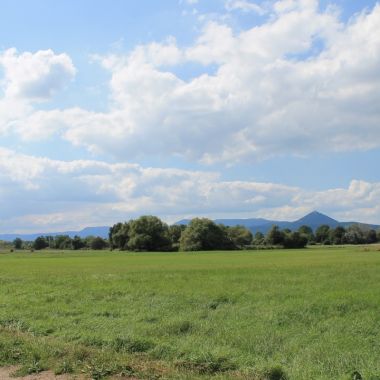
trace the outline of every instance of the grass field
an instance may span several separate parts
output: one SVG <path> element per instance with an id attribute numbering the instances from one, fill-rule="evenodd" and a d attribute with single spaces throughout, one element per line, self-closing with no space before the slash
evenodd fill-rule
<path id="1" fill-rule="evenodd" d="M 287 379 L 291 380 L 320 379 L 356 379 L 355 370 L 365 379 L 380 379 L 380 246 L 369 247 L 313 248 L 296 251 L 285 250 L 197 253 L 186 254 L 172 253 L 72 252 L 10 253 L 0 254 L 0 365 L 20 364 L 19 374 L 37 372 L 48 367 L 59 373 L 83 371 L 96 380 L 109 375 L 133 376 L 138 378 L 217 379 Z"/>

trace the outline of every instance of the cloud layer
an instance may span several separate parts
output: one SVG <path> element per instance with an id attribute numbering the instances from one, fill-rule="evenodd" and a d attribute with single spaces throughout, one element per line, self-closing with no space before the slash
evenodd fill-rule
<path id="1" fill-rule="evenodd" d="M 265 23 L 237 33 L 230 26 L 215 22 L 208 22 L 193 46 L 179 47 L 173 38 L 163 42 L 139 46 L 126 56 L 112 55 L 98 58 L 103 67 L 110 72 L 110 104 L 107 112 L 101 113 L 81 108 L 41 111 L 28 108 L 30 101 L 46 100 L 73 78 L 75 70 L 69 57 L 64 54 L 57 55 L 50 51 L 17 54 L 15 50 L 8 50 L 0 56 L 0 63 L 5 67 L 4 98 L 0 104 L 0 130 L 11 131 L 25 138 L 44 139 L 55 133 L 73 144 L 95 152 L 103 152 L 121 159 L 134 159 L 146 155 L 181 156 L 191 161 L 206 163 L 224 162 L 229 164 L 284 155 L 309 155 L 315 152 L 358 151 L 380 147 L 380 70 L 380 5 L 353 17 L 347 24 L 342 23 L 336 10 L 332 7 L 320 12 L 316 0 L 284 0 L 273 3 Z M 192 62 L 204 66 L 204 74 L 186 81 L 175 73 L 175 68 Z M 9 124 L 9 97 L 27 99 L 29 103 L 23 102 Z M 237 6 L 247 2 L 230 2 Z"/>
<path id="2" fill-rule="evenodd" d="M 211 217 L 226 216 L 235 216 L 248 217 L 257 216 L 278 219 L 291 218 L 295 219 L 315 209 L 319 209 L 339 218 L 374 222 L 380 211 L 379 205 L 373 206 L 380 197 L 380 184 L 354 180 L 345 188 L 316 191 L 273 183 L 264 183 L 248 181 L 223 181 L 217 173 L 174 169 L 145 167 L 135 164 L 111 164 L 99 161 L 60 161 L 19 154 L 7 149 L 0 149 L 0 207 L 2 211 L 1 230 L 6 231 L 18 230 L 25 231 L 58 230 L 83 227 L 87 225 L 104 225 L 131 218 L 143 214 L 156 214 L 171 222 L 183 217 L 203 215 Z"/>

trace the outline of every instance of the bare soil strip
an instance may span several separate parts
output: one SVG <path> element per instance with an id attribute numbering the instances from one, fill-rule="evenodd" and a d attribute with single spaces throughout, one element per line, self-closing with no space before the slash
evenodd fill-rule
<path id="1" fill-rule="evenodd" d="M 18 380 L 16 379 L 25 380 L 85 380 L 85 378 L 81 376 L 75 375 L 54 375 L 54 373 L 50 371 L 45 371 L 38 374 L 34 374 L 23 377 L 19 377 L 15 378 L 13 375 L 17 368 L 18 367 L 5 367 L 0 369 L 0 380 Z"/>

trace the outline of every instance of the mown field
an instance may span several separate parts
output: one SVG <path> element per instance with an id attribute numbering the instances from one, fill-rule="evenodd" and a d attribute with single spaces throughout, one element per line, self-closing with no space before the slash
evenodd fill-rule
<path id="1" fill-rule="evenodd" d="M 214 379 L 287 379 L 291 380 L 320 379 L 361 379 L 380 379 L 380 245 L 371 247 L 313 248 L 296 251 L 281 250 L 198 253 L 154 253 L 82 252 L 0 253 L 0 366 L 16 364 L 20 366 L 19 374 L 37 372 L 50 367 L 57 373 L 86 373 L 95 380 L 111 375 L 139 378 Z"/>

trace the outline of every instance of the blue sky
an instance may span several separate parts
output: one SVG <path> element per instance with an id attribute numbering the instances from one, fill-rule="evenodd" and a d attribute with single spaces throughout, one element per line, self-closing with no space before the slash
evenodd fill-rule
<path id="1" fill-rule="evenodd" d="M 170 222 L 185 217 L 264 217 L 278 219 L 296 219 L 315 208 L 338 219 L 380 223 L 380 177 L 377 167 L 380 157 L 380 6 L 374 1 L 284 0 L 274 1 L 229 0 L 129 1 L 115 0 L 49 1 L 3 0 L 0 7 L 0 232 L 50 231 L 108 224 L 146 214 L 155 214 Z"/>

